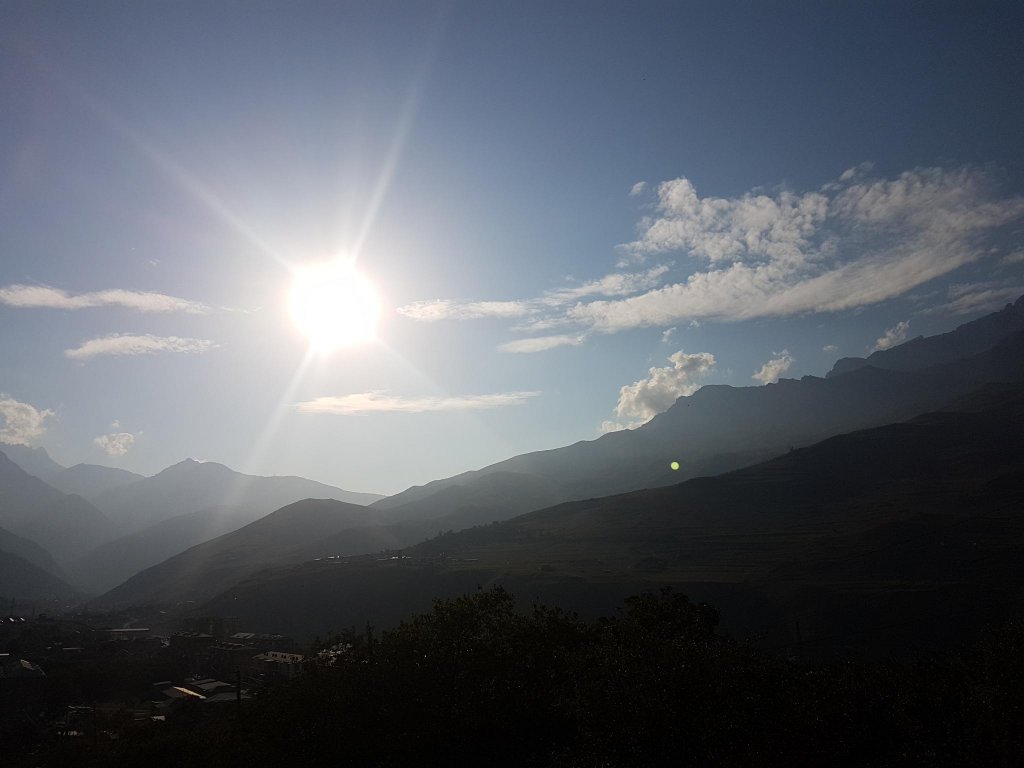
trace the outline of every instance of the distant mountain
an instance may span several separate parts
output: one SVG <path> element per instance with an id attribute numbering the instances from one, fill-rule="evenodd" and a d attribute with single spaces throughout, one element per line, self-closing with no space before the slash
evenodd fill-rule
<path id="1" fill-rule="evenodd" d="M 44 478 L 50 485 L 67 494 L 76 494 L 90 500 L 103 492 L 144 479 L 144 476 L 126 470 L 98 465 L 81 463 L 65 469 L 48 479 Z"/>
<path id="2" fill-rule="evenodd" d="M 77 583 L 94 594 L 101 594 L 120 584 L 135 574 L 185 551 L 194 546 L 245 526 L 262 516 L 262 511 L 244 507 L 217 507 L 167 519 L 136 532 L 110 541 L 89 552 L 70 566 Z"/>
<path id="3" fill-rule="evenodd" d="M 353 504 L 369 504 L 382 498 L 376 494 L 356 493 L 298 477 L 258 477 L 236 472 L 221 464 L 187 459 L 164 470 L 156 475 L 95 495 L 91 501 L 109 516 L 124 534 L 136 532 L 170 518 L 216 507 L 242 507 L 248 509 L 254 518 L 301 499 L 310 498 L 331 498 Z"/>
<path id="4" fill-rule="evenodd" d="M 1004 339 L 1024 330 L 1024 295 L 1014 303 L 1006 305 L 1003 310 L 962 325 L 947 333 L 929 337 L 919 337 L 889 349 L 874 352 L 866 358 L 852 357 L 843 358 L 837 361 L 827 377 L 837 376 L 868 366 L 890 370 L 916 370 L 944 364 L 975 355 L 995 345 Z"/>
<path id="5" fill-rule="evenodd" d="M 79 495 L 87 499 L 98 493 L 142 479 L 143 476 L 125 470 L 98 465 L 81 463 L 68 468 L 54 461 L 44 448 L 32 448 L 27 446 L 0 444 L 0 448 L 10 459 L 28 473 L 42 480 L 63 493 Z"/>
<path id="6" fill-rule="evenodd" d="M 348 529 L 374 525 L 380 516 L 366 507 L 327 499 L 305 499 L 282 508 L 240 529 L 193 547 L 140 573 L 96 600 L 94 605 L 103 606 L 174 603 L 183 600 L 205 599 L 273 564 L 298 562 L 324 554 L 323 540 Z"/>
<path id="7" fill-rule="evenodd" d="M 29 474 L 45 481 L 65 470 L 64 466 L 54 461 L 43 447 L 33 448 L 25 445 L 0 443 L 0 450 L 12 461 Z"/>
<path id="8" fill-rule="evenodd" d="M 57 577 L 24 558 L 6 551 L 0 551 L 0 602 L 15 599 L 29 600 L 46 599 L 71 600 L 79 597 L 79 593 L 72 587 Z"/>
<path id="9" fill-rule="evenodd" d="M 15 534 L 29 539 L 40 545 L 64 565 L 113 536 L 114 530 L 109 520 L 97 509 L 80 497 L 63 494 L 40 479 L 29 474 L 0 451 L 0 526 Z"/>
<path id="10" fill-rule="evenodd" d="M 66 576 L 61 568 L 47 551 L 35 542 L 0 528 L 0 552 L 16 555 L 38 567 L 59 578 L 66 580 Z"/>
<path id="11" fill-rule="evenodd" d="M 941 336 L 918 340 L 870 357 L 871 364 L 847 366 L 846 374 L 835 371 L 826 378 L 810 377 L 757 387 L 705 386 L 637 429 L 617 432 L 566 447 L 522 455 L 476 470 L 408 489 L 374 504 L 375 508 L 410 520 L 436 516 L 442 509 L 480 523 L 504 517 L 509 510 L 522 511 L 548 504 L 666 485 L 685 479 L 732 470 L 835 434 L 898 421 L 935 408 L 986 383 L 1024 381 L 1024 297 L 1006 309 Z M 489 490 L 490 476 L 500 474 L 511 479 L 498 498 Z M 682 465 L 677 472 L 669 467 L 674 460 Z M 889 367 L 874 366 L 876 360 Z M 914 370 L 916 363 L 928 365 Z"/>
<path id="12" fill-rule="evenodd" d="M 227 590 L 196 610 L 240 617 L 248 627 L 305 634 L 366 623 L 387 626 L 441 598 L 500 582 L 521 597 L 600 614 L 628 594 L 666 583 L 719 606 L 727 627 L 737 633 L 764 632 L 765 642 L 803 642 L 817 636 L 830 646 L 859 643 L 869 636 L 878 649 L 947 640 L 997 617 L 1024 598 L 1024 397 L 1024 387 L 989 388 L 972 402 L 984 410 L 932 413 L 910 421 L 838 436 L 745 469 L 667 487 L 559 505 L 502 522 L 442 536 L 390 554 L 315 561 L 268 570 Z"/>

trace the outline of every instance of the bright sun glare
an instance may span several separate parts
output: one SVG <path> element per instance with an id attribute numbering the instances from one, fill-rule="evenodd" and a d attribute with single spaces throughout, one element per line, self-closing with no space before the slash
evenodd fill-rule
<path id="1" fill-rule="evenodd" d="M 380 314 L 380 302 L 370 281 L 349 264 L 339 261 L 304 266 L 295 271 L 289 301 L 289 309 L 293 322 L 305 334 L 315 351 L 324 352 L 373 339 Z"/>

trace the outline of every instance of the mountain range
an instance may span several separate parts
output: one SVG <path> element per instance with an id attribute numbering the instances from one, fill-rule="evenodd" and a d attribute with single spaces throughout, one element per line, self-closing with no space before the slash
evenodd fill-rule
<path id="1" fill-rule="evenodd" d="M 949 637 L 982 616 L 997 615 L 1024 598 L 1024 439 L 1024 387 L 1017 385 L 994 386 L 913 420 L 837 436 L 744 469 L 666 487 L 558 505 L 497 523 L 448 534 L 384 555 L 328 558 L 266 570 L 228 588 L 197 610 L 205 614 L 231 613 L 250 626 L 305 635 L 368 622 L 385 627 L 441 598 L 499 583 L 525 598 L 597 613 L 630 593 L 667 584 L 722 607 L 728 629 L 739 634 L 759 633 L 770 642 L 803 642 L 810 637 L 849 644 L 883 626 L 889 643 L 921 644 Z"/>
<path id="2" fill-rule="evenodd" d="M 1019 486 L 1018 445 L 1006 430 L 1020 428 L 1019 386 L 1024 380 L 1024 296 L 1004 309 L 939 336 L 917 339 L 864 358 L 843 358 L 827 374 L 755 387 L 705 386 L 642 426 L 561 448 L 531 453 L 385 497 L 350 492 L 295 477 L 248 477 L 213 462 L 183 461 L 148 479 L 89 467 L 63 469 L 39 449 L 11 448 L 17 460 L 88 497 L 63 494 L 3 459 L 0 463 L 0 496 L 42 511 L 37 515 L 3 509 L 0 526 L 51 551 L 57 569 L 43 571 L 101 595 L 94 606 L 207 604 L 204 610 L 241 613 L 263 628 L 305 632 L 367 619 L 384 622 L 428 606 L 431 598 L 502 580 L 537 598 L 570 596 L 577 605 L 603 605 L 645 585 L 672 582 L 740 607 L 751 623 L 764 603 L 782 606 L 780 616 L 802 610 L 809 586 L 845 607 L 836 627 L 848 618 L 851 593 L 822 586 L 846 555 L 916 529 L 926 540 L 944 525 L 971 527 L 984 541 L 983 526 L 1005 533 L 1009 552 L 1016 552 L 1016 523 L 1005 512 Z M 61 540 L 62 525 L 43 525 L 47 519 L 89 520 L 94 528 Z M 947 591 L 930 571 L 923 592 Z M 877 592 L 881 578 L 874 572 L 866 589 Z M 986 548 L 976 551 L 996 560 L 1006 554 Z M 969 515 L 950 507 L 949 499 L 960 499 Z M 991 521 L 979 512 L 988 508 L 999 513 Z M 977 578 L 962 593 L 976 596 Z"/>
<path id="3" fill-rule="evenodd" d="M 531 590 L 564 590 L 567 583 L 613 585 L 623 594 L 653 580 L 698 581 L 715 596 L 737 600 L 751 591 L 722 585 L 747 583 L 797 551 L 789 545 L 828 536 L 857 535 L 877 524 L 894 522 L 888 512 L 877 518 L 857 512 L 842 526 L 827 522 L 818 508 L 807 510 L 807 518 L 764 517 L 775 527 L 770 535 L 758 527 L 763 519 L 746 513 L 729 518 L 731 528 L 719 534 L 697 533 L 673 517 L 645 518 L 642 510 L 664 508 L 679 487 L 694 495 L 710 481 L 700 479 L 665 489 L 608 497 L 607 488 L 657 487 L 687 474 L 715 475 L 738 464 L 752 465 L 761 454 L 782 456 L 741 473 L 721 475 L 737 487 L 754 489 L 745 504 L 772 499 L 779 485 L 751 482 L 759 470 L 773 477 L 803 454 L 797 446 L 878 423 L 896 431 L 904 419 L 945 407 L 974 412 L 995 406 L 981 396 L 1003 382 L 1024 382 L 1024 301 L 939 338 L 939 344 L 919 339 L 910 344 L 929 349 L 924 370 L 899 370 L 859 364 L 825 378 L 809 377 L 761 387 L 708 386 L 685 398 L 643 427 L 564 448 L 520 456 L 481 470 L 413 489 L 373 504 L 380 517 L 372 522 L 339 514 L 337 524 L 305 526 L 300 505 L 287 510 L 292 539 L 286 548 L 245 529 L 220 537 L 214 546 L 197 547 L 136 576 L 98 601 L 103 605 L 202 601 L 220 592 L 207 609 L 228 611 L 227 604 L 256 588 L 262 599 L 279 584 L 282 603 L 272 619 L 258 608 L 253 615 L 268 626 L 309 629 L 309 623 L 354 614 L 340 608 L 319 616 L 307 598 L 313 596 L 355 600 L 345 581 L 327 587 L 331 572 L 350 573 L 359 585 L 362 611 L 381 620 L 380 605 L 395 605 L 394 615 L 428 606 L 432 589 L 437 595 L 505 578 L 525 580 Z M 854 504 L 870 510 L 879 499 L 866 477 L 881 476 L 865 452 L 853 457 L 848 478 L 837 464 L 810 496 L 795 487 L 784 488 L 779 503 L 785 511 L 851 481 L 857 489 Z M 436 534 L 514 517 L 513 521 L 442 536 L 389 556 L 420 562 L 431 546 L 444 546 L 444 568 L 432 561 L 409 582 L 371 557 L 360 559 L 349 556 L 408 547 Z M 673 573 L 663 550 L 690 552 L 699 540 L 721 563 L 697 562 L 689 574 Z M 592 539 L 593 515 L 581 509 L 631 509 L 635 498 L 638 508 L 621 518 L 629 524 Z M 509 530 L 516 545 L 498 537 L 487 557 L 469 549 L 453 560 L 452 552 L 464 543 Z M 714 520 L 738 503 L 729 495 L 709 497 L 704 504 Z M 521 521 L 555 517 L 564 522 L 538 530 L 517 528 Z M 544 558 L 552 546 L 582 571 Z M 623 554 L 635 528 L 642 532 L 643 548 Z M 677 456 L 689 464 L 685 473 L 671 473 L 666 464 Z M 308 619 L 290 618 L 289 600 L 302 607 Z M 381 591 L 387 583 L 401 584 L 402 595 Z M 597 500 L 559 505 L 570 495 Z M 936 434 L 954 425 L 937 418 Z M 550 535 L 561 526 L 565 532 L 560 541 Z M 862 436 L 856 445 L 868 446 L 873 438 Z M 752 552 L 768 559 L 744 561 Z M 881 360 L 898 361 L 898 351 Z"/>

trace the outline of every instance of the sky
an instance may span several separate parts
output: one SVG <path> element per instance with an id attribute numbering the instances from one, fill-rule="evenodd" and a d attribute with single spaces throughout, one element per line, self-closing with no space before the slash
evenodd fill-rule
<path id="1" fill-rule="evenodd" d="M 1024 294 L 1024 49 L 1018 44 L 1024 9 L 1019 3 L 337 2 L 6 2 L 0 5 L 0 442 L 42 446 L 60 463 L 92 462 L 150 475 L 189 456 L 257 474 L 298 474 L 352 490 L 390 493 L 532 450 L 553 448 L 641 424 L 705 383 L 757 386 L 827 372 L 835 360 L 951 329 Z M 380 312 L 374 338 L 328 350 L 315 348 L 288 310 L 297 273 L 319 262 L 352 264 L 373 287 Z"/>

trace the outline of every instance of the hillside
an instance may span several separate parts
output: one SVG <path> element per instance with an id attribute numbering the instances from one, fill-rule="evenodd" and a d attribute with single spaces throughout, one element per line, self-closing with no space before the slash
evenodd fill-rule
<path id="1" fill-rule="evenodd" d="M 102 544 L 71 564 L 70 568 L 78 584 L 94 594 L 101 594 L 113 588 L 137 573 L 172 557 L 194 546 L 240 528 L 263 515 L 259 510 L 255 511 L 245 507 L 216 507 L 169 518 L 141 530 Z"/>
<path id="2" fill-rule="evenodd" d="M 95 606 L 136 605 L 150 603 L 174 603 L 184 600 L 204 599 L 269 566 L 281 563 L 298 562 L 319 555 L 322 540 L 347 529 L 375 524 L 378 516 L 369 508 L 328 499 L 308 499 L 286 506 L 240 529 L 195 546 L 137 574 L 124 583 L 94 601 Z"/>
<path id="3" fill-rule="evenodd" d="M 0 526 L 15 534 L 29 539 L 47 550 L 60 564 L 65 565 L 101 543 L 111 538 L 114 532 L 111 522 L 97 509 L 80 497 L 63 494 L 38 478 L 27 473 L 0 451 Z"/>
<path id="4" fill-rule="evenodd" d="M 16 555 L 37 567 L 61 579 L 67 580 L 63 570 L 46 550 L 35 542 L 0 528 L 0 552 Z"/>
<path id="5" fill-rule="evenodd" d="M 866 358 L 848 357 L 838 360 L 826 376 L 833 377 L 867 366 L 891 370 L 915 370 L 954 362 L 997 344 L 1002 339 L 1024 330 L 1024 295 L 1013 304 L 1009 304 L 999 311 L 962 325 L 952 331 L 930 337 L 919 337 L 888 349 L 874 352 Z"/>
<path id="6" fill-rule="evenodd" d="M 1024 596 L 1024 575 L 1017 566 L 1024 552 L 1024 391 L 1020 389 L 985 411 L 933 413 L 907 422 L 841 435 L 743 470 L 668 487 L 555 506 L 506 521 L 436 538 L 390 555 L 326 559 L 276 569 L 234 586 L 202 607 L 201 611 L 242 616 L 247 625 L 308 634 L 370 622 L 385 626 L 439 598 L 499 582 L 526 599 L 551 601 L 585 611 L 600 611 L 622 596 L 658 584 L 673 584 L 697 598 L 715 601 L 733 632 L 763 632 L 769 641 L 793 642 L 794 634 L 847 637 L 883 622 L 900 624 L 906 634 L 888 633 L 892 642 L 918 643 L 965 628 L 944 620 L 951 611 L 993 617 L 1004 603 Z"/>
<path id="7" fill-rule="evenodd" d="M 554 503 L 672 484 L 684 479 L 729 471 L 836 434 L 899 421 L 936 408 L 989 382 L 1012 382 L 1024 379 L 1024 297 L 1014 305 L 941 336 L 907 343 L 926 352 L 902 352 L 905 344 L 869 358 L 887 367 L 867 363 L 823 378 L 810 376 L 757 387 L 705 386 L 689 397 L 680 397 L 672 407 L 637 429 L 617 432 L 562 448 L 521 455 L 480 469 L 412 488 L 378 502 L 373 507 L 411 519 L 431 517 L 442 507 L 477 523 L 503 518 L 508 510 L 539 509 L 538 501 Z M 516 476 L 497 500 L 489 489 L 488 475 Z M 452 500 L 438 493 L 452 494 L 451 488 L 459 489 Z M 672 460 L 681 463 L 679 471 L 670 470 Z"/>
<path id="8" fill-rule="evenodd" d="M 0 600 L 5 602 L 9 600 L 74 600 L 80 596 L 76 590 L 58 577 L 18 555 L 5 551 L 0 551 Z"/>

